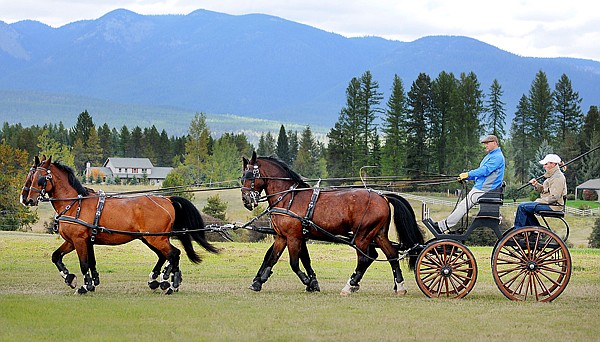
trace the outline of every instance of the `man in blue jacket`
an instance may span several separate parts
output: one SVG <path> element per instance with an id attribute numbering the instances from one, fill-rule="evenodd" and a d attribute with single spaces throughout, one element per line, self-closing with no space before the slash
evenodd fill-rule
<path id="1" fill-rule="evenodd" d="M 502 185 L 504 175 L 505 163 L 505 159 L 501 150 L 498 139 L 495 135 L 489 135 L 480 142 L 484 144 L 487 153 L 481 162 L 478 168 L 470 171 L 461 173 L 458 178 L 459 181 L 470 180 L 475 180 L 473 188 L 462 201 L 458 204 L 453 212 L 445 219 L 437 222 L 432 221 L 428 222 L 441 233 L 448 231 L 459 222 L 468 211 L 472 207 L 477 203 L 481 195 Z"/>

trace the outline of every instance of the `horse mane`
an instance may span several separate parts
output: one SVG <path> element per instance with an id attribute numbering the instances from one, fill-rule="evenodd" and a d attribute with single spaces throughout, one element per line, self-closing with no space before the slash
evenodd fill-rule
<path id="1" fill-rule="evenodd" d="M 287 173 L 288 177 L 299 184 L 299 186 L 309 188 L 312 187 L 304 181 L 304 178 L 297 173 L 290 169 L 290 168 L 286 163 L 282 161 L 278 158 L 273 156 L 270 156 L 266 157 L 260 157 L 257 159 L 261 159 L 269 161 L 277 165 L 281 168 Z"/>
<path id="2" fill-rule="evenodd" d="M 75 171 L 70 167 L 61 163 L 60 161 L 56 161 L 52 163 L 52 164 L 59 169 L 66 173 L 68 177 L 68 181 L 71 186 L 76 190 L 79 195 L 85 196 L 89 195 L 89 189 L 83 186 L 80 182 L 75 175 Z"/>

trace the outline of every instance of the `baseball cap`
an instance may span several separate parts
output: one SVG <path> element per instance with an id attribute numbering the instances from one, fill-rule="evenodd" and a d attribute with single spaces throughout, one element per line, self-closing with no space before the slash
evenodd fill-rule
<path id="1" fill-rule="evenodd" d="M 561 158 L 558 155 L 554 154 L 547 154 L 543 159 L 538 162 L 543 165 L 549 162 L 555 163 L 558 164 L 561 162 Z"/>

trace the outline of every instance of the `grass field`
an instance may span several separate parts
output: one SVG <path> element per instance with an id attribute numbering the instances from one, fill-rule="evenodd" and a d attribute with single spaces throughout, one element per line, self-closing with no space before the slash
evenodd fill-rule
<path id="1" fill-rule="evenodd" d="M 402 265 L 410 292 L 404 298 L 392 295 L 391 272 L 387 263 L 375 263 L 364 277 L 360 291 L 349 297 L 340 297 L 339 292 L 355 267 L 355 252 L 344 245 L 310 244 L 309 248 L 321 286 L 321 293 L 304 293 L 302 284 L 290 270 L 286 253 L 274 270 L 274 274 L 258 294 L 247 289 L 268 247 L 268 243 L 216 243 L 222 253 L 213 256 L 200 249 L 205 262 L 194 266 L 186 258 L 182 259 L 183 282 L 179 292 L 169 297 L 146 287 L 148 274 L 155 261 L 155 255 L 139 241 L 116 247 L 96 246 L 96 254 L 102 283 L 93 294 L 76 295 L 64 283 L 49 257 L 62 241 L 57 235 L 0 232 L 0 341 L 59 341 L 84 340 L 88 341 L 159 340 L 178 341 L 251 340 L 286 341 L 322 340 L 333 341 L 379 340 L 506 341 L 516 340 L 537 341 L 597 341 L 600 331 L 597 319 L 600 308 L 600 250 L 570 248 L 573 264 L 571 281 L 563 294 L 552 303 L 530 303 L 512 302 L 504 297 L 493 282 L 490 267 L 491 247 L 472 247 L 479 267 L 478 279 L 474 289 L 466 298 L 455 300 L 427 299 L 416 286 L 413 273 Z M 79 274 L 76 254 L 72 253 L 65 257 L 65 263 L 73 273 Z"/>

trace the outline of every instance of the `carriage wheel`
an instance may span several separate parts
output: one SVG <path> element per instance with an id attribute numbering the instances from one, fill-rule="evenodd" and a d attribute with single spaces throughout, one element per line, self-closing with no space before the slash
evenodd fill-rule
<path id="1" fill-rule="evenodd" d="M 419 287 L 424 294 L 429 297 L 436 297 L 461 298 L 467 295 L 471 291 L 475 284 L 477 276 L 477 266 L 474 256 L 468 248 L 459 242 L 452 240 L 440 240 L 429 244 L 419 254 L 415 270 L 416 281 Z"/>
<path id="2" fill-rule="evenodd" d="M 495 282 L 502 293 L 509 299 L 519 301 L 535 301 L 546 302 L 551 301 L 560 295 L 566 287 L 570 278 L 572 265 L 570 255 L 566 246 L 561 238 L 553 232 L 541 227 L 524 227 L 512 231 L 499 241 L 494 249 L 492 259 L 492 270 Z"/>

